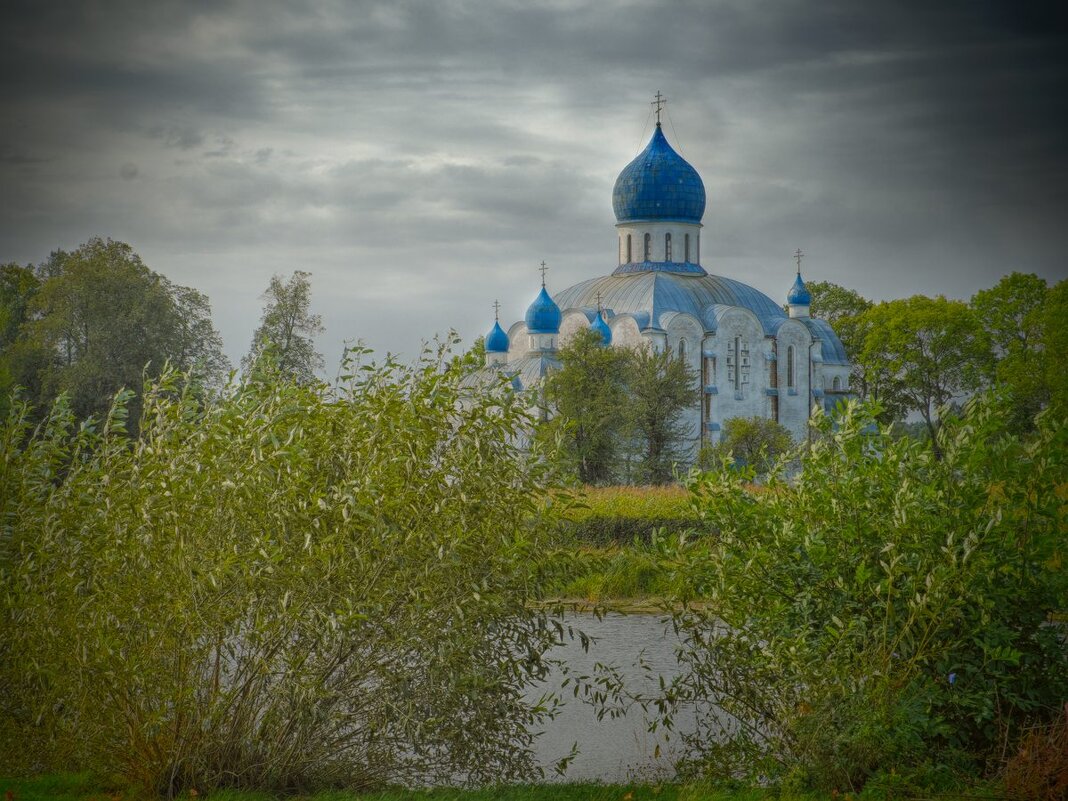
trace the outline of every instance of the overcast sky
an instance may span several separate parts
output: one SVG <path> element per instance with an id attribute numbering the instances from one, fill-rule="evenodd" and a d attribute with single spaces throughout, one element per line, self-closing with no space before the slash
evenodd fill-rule
<path id="1" fill-rule="evenodd" d="M 313 304 L 327 327 L 319 346 L 333 363 L 345 338 L 412 356 L 422 340 L 454 327 L 468 342 L 492 325 L 492 301 L 499 297 L 505 324 L 519 318 L 538 290 L 538 262 L 548 262 L 550 291 L 615 269 L 617 249 L 610 195 L 615 178 L 651 135 L 650 100 L 658 89 L 669 98 L 664 133 L 702 175 L 708 196 L 701 256 L 707 271 L 744 280 L 780 300 L 792 282 L 792 251 L 803 248 L 805 277 L 839 282 L 875 299 L 939 293 L 963 299 L 1015 269 L 1058 280 L 1068 275 L 1068 24 L 1063 2 L 939 2 L 695 0 L 557 2 L 180 0 L 175 2 L 7 2 L 0 14 L 0 261 L 40 262 L 55 248 L 72 249 L 95 234 L 129 242 L 151 268 L 208 294 L 231 360 L 247 351 L 271 274 L 301 269 L 313 273 Z"/>

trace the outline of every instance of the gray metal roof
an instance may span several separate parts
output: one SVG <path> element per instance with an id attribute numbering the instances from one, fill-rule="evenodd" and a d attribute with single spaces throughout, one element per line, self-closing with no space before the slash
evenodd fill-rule
<path id="1" fill-rule="evenodd" d="M 713 318 L 705 313 L 711 306 L 718 305 L 743 307 L 755 313 L 765 330 L 770 333 L 776 320 L 786 317 L 782 308 L 768 297 L 754 288 L 735 280 L 715 275 L 692 275 L 658 271 L 604 276 L 579 283 L 554 295 L 554 299 L 562 309 L 592 307 L 596 308 L 596 296 L 600 292 L 602 304 L 614 314 L 627 313 L 636 315 L 643 312 L 649 316 L 647 327 L 661 328 L 661 315 L 672 311 L 689 313 L 709 326 Z"/>
<path id="2" fill-rule="evenodd" d="M 760 321 L 766 335 L 773 335 L 788 317 L 780 305 L 758 290 L 737 280 L 709 274 L 693 275 L 661 271 L 651 271 L 604 276 L 588 280 L 556 293 L 553 298 L 562 310 L 577 308 L 587 310 L 597 309 L 597 295 L 601 295 L 601 303 L 612 315 L 631 314 L 642 329 L 662 329 L 666 323 L 665 316 L 670 312 L 686 312 L 701 321 L 707 330 L 714 331 L 719 317 L 730 307 L 741 307 L 752 311 Z M 826 321 L 814 318 L 798 318 L 822 344 L 824 363 L 845 365 L 849 363 L 843 344 Z"/>

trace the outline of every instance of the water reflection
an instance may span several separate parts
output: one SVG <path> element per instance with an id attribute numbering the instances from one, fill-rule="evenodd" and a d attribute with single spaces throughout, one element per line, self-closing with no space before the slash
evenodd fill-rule
<path id="1" fill-rule="evenodd" d="M 595 708 L 574 698 L 570 686 L 562 688 L 563 675 L 556 670 L 546 682 L 531 688 L 530 697 L 536 697 L 547 690 L 559 692 L 567 703 L 557 717 L 544 725 L 536 747 L 536 757 L 550 779 L 557 778 L 552 771 L 556 761 L 568 755 L 574 742 L 578 743 L 580 753 L 570 765 L 563 780 L 570 781 L 595 780 L 618 783 L 635 778 L 650 781 L 672 777 L 674 761 L 680 756 L 678 733 L 648 732 L 649 716 L 638 705 L 632 705 L 621 717 L 598 720 Z M 611 613 L 600 619 L 591 614 L 574 613 L 567 616 L 566 622 L 597 640 L 585 653 L 577 640 L 568 642 L 549 654 L 565 663 L 572 673 L 592 674 L 597 662 L 615 666 L 629 686 L 648 695 L 656 692 L 658 674 L 668 680 L 680 672 L 674 653 L 678 640 L 669 622 L 657 615 L 639 614 L 626 615 Z M 676 731 L 693 731 L 694 719 L 692 712 L 676 715 Z"/>

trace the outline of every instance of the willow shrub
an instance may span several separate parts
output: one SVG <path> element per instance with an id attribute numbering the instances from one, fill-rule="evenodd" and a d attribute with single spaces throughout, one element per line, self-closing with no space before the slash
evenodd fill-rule
<path id="1" fill-rule="evenodd" d="M 773 470 L 766 493 L 747 492 L 744 474 L 730 469 L 697 477 L 694 487 L 706 524 L 720 535 L 677 540 L 673 549 L 678 579 L 703 605 L 677 613 L 684 673 L 661 701 L 696 703 L 699 728 L 689 740 L 696 770 L 718 776 L 742 776 L 825 788 L 857 789 L 872 777 L 928 770 L 936 774 L 993 772 L 1024 726 L 1054 717 L 1068 697 L 1068 658 L 1064 625 L 1051 624 L 1051 611 L 1068 608 L 1064 560 L 1068 485 L 1068 430 L 1064 420 L 1040 417 L 1034 438 L 1023 442 L 1008 434 L 998 405 L 986 397 L 973 402 L 959 419 L 946 422 L 939 435 L 945 458 L 936 461 L 929 447 L 876 430 L 869 410 L 851 405 L 838 420 L 816 419 L 820 434 L 802 458 L 802 471 L 789 482 Z"/>
<path id="2" fill-rule="evenodd" d="M 291 384 L 267 372 L 209 408 L 179 392 L 173 374 L 146 389 L 138 439 L 123 433 L 127 393 L 119 396 L 103 424 L 77 426 L 66 403 L 58 400 L 41 429 L 30 431 L 24 407 L 15 409 L 0 433 L 0 576 L 3 629 L 0 669 L 3 750 L 29 770 L 69 767 L 111 773 L 161 794 L 228 786 L 278 790 L 343 785 L 357 788 L 386 783 L 498 781 L 534 775 L 530 728 L 552 710 L 551 700 L 528 701 L 523 688 L 547 669 L 542 656 L 560 634 L 556 620 L 527 606 L 538 590 L 541 532 L 546 530 L 545 477 L 535 455 L 517 449 L 515 431 L 530 423 L 521 400 L 504 388 L 464 397 L 461 371 L 439 351 L 416 366 L 357 364 L 337 389 Z"/>

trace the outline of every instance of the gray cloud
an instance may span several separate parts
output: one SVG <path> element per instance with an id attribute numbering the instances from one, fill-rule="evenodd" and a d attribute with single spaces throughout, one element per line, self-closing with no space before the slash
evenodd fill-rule
<path id="1" fill-rule="evenodd" d="M 536 263 L 550 262 L 556 287 L 612 269 L 616 251 L 610 200 L 613 179 L 649 137 L 649 96 L 660 88 L 670 97 L 667 135 L 701 172 L 709 194 L 703 253 L 708 269 L 742 278 L 778 298 L 790 282 L 790 253 L 800 244 L 810 255 L 805 271 L 883 298 L 928 291 L 966 297 L 1014 268 L 1064 278 L 1068 167 L 1068 23 L 1059 3 L 764 2 L 721 0 L 582 2 L 253 2 L 172 2 L 7 3 L 0 19 L 0 100 L 9 114 L 0 143 L 0 258 L 31 262 L 97 234 L 128 240 L 155 269 L 209 293 L 231 357 L 238 360 L 257 321 L 261 293 L 273 272 L 312 270 L 316 301 L 328 328 L 322 347 L 334 355 L 342 338 L 362 338 L 378 349 L 414 353 L 420 340 L 455 325 L 469 338 L 489 327 L 488 303 L 498 296 L 513 320 L 537 290 Z"/>

